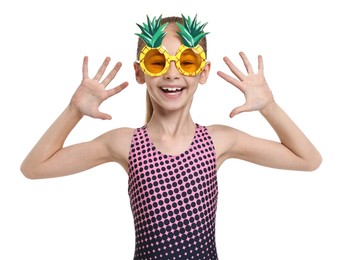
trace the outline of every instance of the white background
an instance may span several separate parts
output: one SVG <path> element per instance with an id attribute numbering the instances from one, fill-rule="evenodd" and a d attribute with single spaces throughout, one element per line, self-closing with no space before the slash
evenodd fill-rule
<path id="1" fill-rule="evenodd" d="M 82 120 L 69 137 L 66 144 L 89 140 L 110 129 L 122 126 L 138 127 L 144 123 L 145 103 L 145 86 L 135 83 L 132 64 L 135 59 L 138 27 L 134 24 L 144 22 L 147 14 L 151 16 L 186 15 L 194 16 L 197 12 L 200 21 L 208 23 L 208 55 L 212 68 L 208 84 L 200 86 L 196 94 L 192 113 L 196 122 L 206 125 L 216 123 L 226 124 L 261 137 L 276 139 L 275 134 L 258 113 L 241 114 L 231 120 L 228 116 L 231 110 L 243 102 L 242 94 L 216 75 L 217 70 L 228 71 L 221 58 L 226 55 L 241 67 L 238 51 L 245 51 L 256 68 L 258 54 L 263 54 L 266 77 L 277 101 L 291 116 L 322 153 L 323 163 L 317 171 L 309 173 L 269 169 L 237 160 L 228 160 L 218 172 L 219 192 L 216 232 L 218 253 L 221 260 L 245 260 L 249 259 L 272 260 L 338 260 L 338 214 L 337 139 L 336 108 L 338 47 L 337 34 L 338 15 L 334 0 L 310 1 L 253 1 L 249 0 L 225 1 L 103 1 L 61 1 L 15 0 L 1 2 L 0 7 L 1 144 L 0 197 L 0 259 L 7 260 L 31 259 L 38 260 L 132 259 L 134 251 L 134 229 L 127 191 L 127 175 L 118 164 L 106 164 L 86 172 L 68 177 L 34 181 L 26 179 L 19 170 L 21 162 L 39 138 L 66 106 L 80 81 L 83 56 L 88 55 L 90 70 L 92 76 L 106 56 L 111 56 L 113 62 L 122 61 L 124 66 L 112 86 L 127 80 L 131 84 L 128 88 L 102 105 L 102 110 L 113 115 L 113 121 L 103 121 L 86 118 Z"/>

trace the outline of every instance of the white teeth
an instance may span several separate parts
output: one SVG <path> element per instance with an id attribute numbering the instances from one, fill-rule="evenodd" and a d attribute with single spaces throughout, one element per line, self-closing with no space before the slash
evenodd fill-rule
<path id="1" fill-rule="evenodd" d="M 179 91 L 181 91 L 182 88 L 172 88 L 162 87 L 163 90 L 174 92 Z"/>

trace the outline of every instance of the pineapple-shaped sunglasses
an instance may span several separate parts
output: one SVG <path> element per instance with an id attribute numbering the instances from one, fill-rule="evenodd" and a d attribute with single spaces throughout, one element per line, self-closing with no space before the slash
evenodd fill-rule
<path id="1" fill-rule="evenodd" d="M 147 15 L 147 24 L 143 23 L 143 26 L 136 24 L 141 29 L 142 33 L 136 33 L 145 43 L 146 45 L 139 54 L 139 63 L 143 72 L 150 76 L 160 76 L 166 73 L 170 65 L 170 61 L 174 61 L 177 69 L 182 75 L 189 76 L 194 76 L 200 73 L 206 65 L 206 55 L 204 49 L 199 44 L 200 40 L 208 33 L 203 32 L 206 23 L 201 25 L 197 21 L 197 16 L 192 20 L 188 15 L 188 19 L 182 15 L 183 25 L 177 22 L 176 23 L 180 30 L 178 33 L 182 40 L 182 44 L 178 49 L 175 56 L 170 56 L 166 49 L 162 44 L 162 40 L 166 34 L 164 30 L 168 23 L 167 23 L 161 25 L 161 15 L 157 20 L 155 16 L 151 21 Z"/>

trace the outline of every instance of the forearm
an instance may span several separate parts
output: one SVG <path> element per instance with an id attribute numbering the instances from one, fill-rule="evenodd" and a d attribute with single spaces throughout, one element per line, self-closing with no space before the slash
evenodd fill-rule
<path id="1" fill-rule="evenodd" d="M 25 176 L 29 177 L 33 177 L 33 173 L 37 167 L 46 161 L 62 148 L 67 137 L 83 116 L 79 111 L 70 104 L 61 114 L 48 129 L 33 148 L 27 156 L 23 162 L 21 166 L 21 170 Z"/>
<path id="2" fill-rule="evenodd" d="M 273 102 L 261 111 L 261 113 L 263 116 L 269 123 L 275 131 L 279 138 L 282 145 L 283 145 L 287 148 L 298 157 L 301 159 L 305 169 L 309 170 L 313 170 L 317 168 L 320 164 L 322 159 L 320 154 L 316 148 L 305 135 L 300 129 L 291 119 L 279 106 L 274 100 Z"/>

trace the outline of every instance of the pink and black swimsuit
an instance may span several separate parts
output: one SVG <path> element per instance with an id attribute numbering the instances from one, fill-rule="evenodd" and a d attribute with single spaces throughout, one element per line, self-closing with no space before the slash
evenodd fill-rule
<path id="1" fill-rule="evenodd" d="M 129 154 L 129 181 L 128 190 L 132 212 L 134 219 L 136 242 L 134 260 L 144 260 L 165 259 L 175 260 L 179 259 L 212 260 L 218 259 L 216 250 L 215 237 L 215 222 L 218 192 L 216 172 L 216 157 L 214 145 L 206 127 L 196 124 L 195 136 L 189 148 L 177 156 L 163 154 L 155 147 L 149 137 L 147 127 L 137 128 L 134 133 Z"/>

